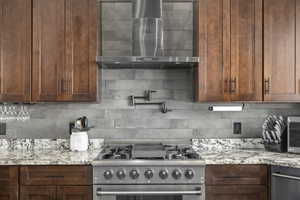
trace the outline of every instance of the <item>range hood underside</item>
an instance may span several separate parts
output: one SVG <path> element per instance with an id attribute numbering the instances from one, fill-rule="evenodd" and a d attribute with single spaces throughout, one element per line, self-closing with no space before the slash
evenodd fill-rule
<path id="1" fill-rule="evenodd" d="M 132 68 L 136 67 L 141 68 L 181 68 L 192 67 L 199 63 L 199 57 L 194 57 L 166 56 L 152 57 L 146 56 L 148 57 L 140 56 L 97 56 L 96 60 L 99 65 L 103 68 Z"/>

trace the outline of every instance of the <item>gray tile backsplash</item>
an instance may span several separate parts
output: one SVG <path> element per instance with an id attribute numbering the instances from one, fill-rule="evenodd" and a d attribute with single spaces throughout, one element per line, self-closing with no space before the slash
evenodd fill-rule
<path id="1" fill-rule="evenodd" d="M 85 115 L 89 117 L 91 125 L 96 127 L 90 131 L 90 137 L 95 138 L 118 139 L 123 138 L 146 139 L 150 138 L 159 139 L 215 138 L 260 137 L 261 127 L 264 118 L 269 114 L 296 115 L 300 115 L 300 104 L 257 104 L 253 103 L 245 105 L 245 110 L 241 112 L 212 112 L 208 111 L 209 103 L 194 103 L 193 100 L 193 71 L 190 69 L 181 70 L 151 69 L 120 69 L 118 70 L 106 69 L 102 71 L 101 95 L 102 97 L 101 103 L 43 103 L 30 106 L 32 118 L 29 122 L 9 122 L 7 125 L 7 136 L 0 136 L 0 138 L 68 138 L 68 122 L 79 116 Z M 128 105 L 128 95 L 143 95 L 144 89 L 159 90 L 154 95 L 154 101 L 166 100 L 169 108 L 174 110 L 166 114 L 162 114 L 156 106 L 145 106 L 133 108 Z M 232 135 L 232 123 L 235 121 L 242 121 L 242 135 Z"/>

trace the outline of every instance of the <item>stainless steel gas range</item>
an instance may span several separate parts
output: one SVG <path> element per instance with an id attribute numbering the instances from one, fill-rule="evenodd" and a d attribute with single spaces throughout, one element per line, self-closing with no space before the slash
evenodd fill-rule
<path id="1" fill-rule="evenodd" d="M 134 144 L 130 145 L 106 145 L 93 164 L 94 200 L 205 200 L 204 181 L 204 168 L 198 154 L 190 146 L 182 145 L 145 144 L 144 144 Z"/>

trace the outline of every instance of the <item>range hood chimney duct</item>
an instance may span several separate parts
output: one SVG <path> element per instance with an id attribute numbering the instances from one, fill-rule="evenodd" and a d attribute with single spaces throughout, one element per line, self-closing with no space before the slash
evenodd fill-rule
<path id="1" fill-rule="evenodd" d="M 132 33 L 131 55 L 111 56 L 97 56 L 96 60 L 99 65 L 105 68 L 129 68 L 133 67 L 142 68 L 161 68 L 168 67 L 172 68 L 183 67 L 183 68 L 196 66 L 199 61 L 200 57 L 193 57 L 189 55 L 167 55 L 167 49 L 165 46 L 163 11 L 164 11 L 163 4 L 165 0 L 132 0 L 132 14 L 132 26 L 131 35 Z M 185 2 L 189 2 L 194 4 L 196 0 L 180 0 Z M 114 2 L 117 0 L 104 0 Z M 178 0 L 174 0 L 176 3 Z M 168 1 L 172 2 L 173 0 Z"/>
<path id="2" fill-rule="evenodd" d="M 132 48 L 133 52 L 133 56 L 164 56 L 164 35 L 162 13 L 162 0 L 133 0 L 133 33 L 132 37 L 133 39 L 133 46 Z"/>

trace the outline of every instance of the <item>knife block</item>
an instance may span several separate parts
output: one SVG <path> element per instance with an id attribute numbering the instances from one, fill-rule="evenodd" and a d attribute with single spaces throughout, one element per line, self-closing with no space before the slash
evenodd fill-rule
<path id="1" fill-rule="evenodd" d="M 274 143 L 268 143 L 264 142 L 264 146 L 266 151 L 281 153 L 287 152 L 287 127 L 281 136 L 281 143 L 278 144 Z"/>

